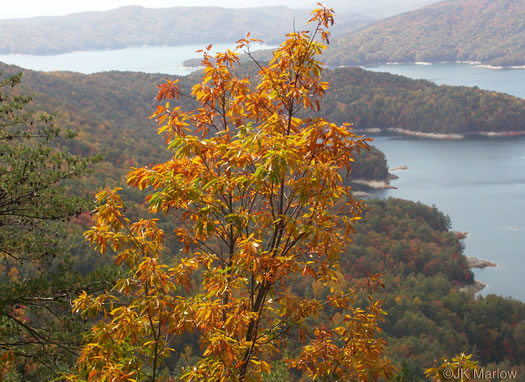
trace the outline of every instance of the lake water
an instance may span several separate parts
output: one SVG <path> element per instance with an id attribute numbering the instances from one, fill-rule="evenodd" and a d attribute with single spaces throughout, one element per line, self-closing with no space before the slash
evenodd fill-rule
<path id="1" fill-rule="evenodd" d="M 445 140 L 413 139 L 393 137 L 375 137 L 373 143 L 385 153 L 390 167 L 406 165 L 408 170 L 394 172 L 400 178 L 390 183 L 399 189 L 376 191 L 376 195 L 382 197 L 390 196 L 422 202 L 429 205 L 435 205 L 452 219 L 452 229 L 469 232 L 469 237 L 464 241 L 466 255 L 497 262 L 497 267 L 474 271 L 476 279 L 488 285 L 481 294 L 495 293 L 504 296 L 510 296 L 525 301 L 525 289 L 523 285 L 523 276 L 525 260 L 525 137 L 491 139 L 487 138 L 475 138 L 463 140 Z"/>
<path id="2" fill-rule="evenodd" d="M 502 92 L 520 97 L 525 98 L 525 69 L 492 69 L 470 64 L 439 63 L 431 65 L 411 64 L 391 64 L 365 68 L 373 71 L 388 72 L 416 79 L 426 79 L 434 82 L 438 84 L 470 86 L 477 86 L 482 89 L 492 90 Z"/>
<path id="3" fill-rule="evenodd" d="M 0 61 L 9 64 L 20 66 L 24 68 L 40 71 L 73 71 L 88 74 L 99 72 L 116 70 L 123 71 L 134 71 L 152 73 L 162 73 L 180 75 L 190 74 L 194 69 L 183 67 L 183 61 L 190 58 L 201 58 L 203 54 L 195 52 L 204 48 L 206 44 L 197 44 L 195 45 L 173 46 L 151 46 L 133 47 L 115 50 L 91 51 L 81 51 L 56 55 L 39 56 L 16 54 L 0 55 Z M 213 44 L 212 53 L 235 48 L 235 44 Z M 253 45 L 252 50 L 266 49 L 271 47 L 261 44 Z"/>
<path id="4" fill-rule="evenodd" d="M 444 141 L 391 137 L 376 137 L 374 143 L 385 153 L 391 167 L 407 165 L 409 170 L 396 172 L 401 177 L 391 183 L 400 189 L 380 191 L 376 194 L 383 197 L 391 196 L 419 201 L 436 206 L 451 217 L 454 229 L 469 232 L 470 236 L 465 242 L 467 255 L 496 262 L 498 267 L 475 270 L 476 278 L 487 285 L 482 294 L 493 293 L 525 300 L 525 289 L 522 284 L 525 259 L 525 137 L 502 138 L 494 139 L 475 138 L 458 141 Z M 7 55 L 0 56 L 0 61 L 36 70 L 67 70 L 88 73 L 111 70 L 154 72 L 183 75 L 192 71 L 182 67 L 182 62 L 188 58 L 201 56 L 194 52 L 203 47 L 199 45 L 173 47 L 138 47 L 111 51 L 77 52 L 53 56 Z M 525 70 L 496 70 L 465 64 L 434 64 L 430 65 L 384 65 L 368 69 L 430 80 L 443 84 L 473 86 L 503 92 L 525 98 Z M 233 45 L 216 44 L 214 50 L 223 51 Z"/>

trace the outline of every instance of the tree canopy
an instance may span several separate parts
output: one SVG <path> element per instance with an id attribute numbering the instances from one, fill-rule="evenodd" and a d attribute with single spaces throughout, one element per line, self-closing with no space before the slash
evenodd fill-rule
<path id="1" fill-rule="evenodd" d="M 92 160 L 83 159 L 58 149 L 55 143 L 70 136 L 72 132 L 62 131 L 54 126 L 50 114 L 31 111 L 31 97 L 19 94 L 18 85 L 21 79 L 21 74 L 0 79 L 0 318 L 0 381 L 4 370 L 9 370 L 21 380 L 31 380 L 37 376 L 50 379 L 59 375 L 60 370 L 66 370 L 75 362 L 80 344 L 81 321 L 72 314 L 70 302 L 82 289 L 96 290 L 104 286 L 70 271 L 65 253 L 66 233 L 62 222 L 89 209 L 93 204 L 87 199 L 68 192 L 68 181 L 85 173 Z"/>

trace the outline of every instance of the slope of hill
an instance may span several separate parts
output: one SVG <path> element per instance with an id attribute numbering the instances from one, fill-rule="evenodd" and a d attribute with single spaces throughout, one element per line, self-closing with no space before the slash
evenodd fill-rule
<path id="1" fill-rule="evenodd" d="M 96 189 L 108 184 L 113 185 L 125 174 L 129 167 L 167 160 L 167 154 L 162 141 L 156 133 L 157 124 L 148 118 L 155 108 L 156 85 L 165 81 L 166 75 L 129 72 L 109 72 L 87 75 L 70 72 L 41 72 L 25 70 L 23 80 L 24 93 L 33 95 L 36 109 L 44 110 L 56 115 L 56 124 L 62 128 L 71 128 L 79 133 L 74 141 L 67 143 L 68 149 L 77 154 L 85 156 L 99 154 L 104 155 L 105 161 L 101 166 L 99 174 L 92 179 L 92 187 Z M 375 148 L 370 156 L 363 152 L 356 164 L 356 178 L 385 181 L 388 173 L 385 155 Z M 189 94 L 196 75 L 185 77 L 168 76 L 171 79 L 179 78 L 184 91 Z M 0 64 L 0 73 L 7 75 L 22 71 L 19 67 Z"/>
<path id="2" fill-rule="evenodd" d="M 356 129 L 380 128 L 386 131 L 408 133 L 417 132 L 449 135 L 482 134 L 492 132 L 503 134 L 510 132 L 523 132 L 525 128 L 523 122 L 525 118 L 525 99 L 491 91 L 481 90 L 476 87 L 437 85 L 427 80 L 413 80 L 402 76 L 368 71 L 358 68 L 343 68 L 332 71 L 326 71 L 325 79 L 332 85 L 324 100 L 323 117 L 337 122 L 352 121 Z"/>
<path id="3" fill-rule="evenodd" d="M 376 18 L 381 18 L 391 16 L 416 9 L 429 4 L 437 2 L 436 0 L 400 0 L 396 1 L 388 0 L 371 0 L 367 1 L 357 0 L 329 0 L 331 1 L 324 2 L 330 7 L 335 9 L 337 15 L 336 20 L 341 16 L 341 12 L 351 11 Z M 310 4 L 302 4 L 301 8 L 306 8 L 313 9 L 316 5 L 317 1 L 310 1 Z"/>
<path id="4" fill-rule="evenodd" d="M 119 49 L 131 46 L 154 45 L 168 45 L 172 46 L 196 43 L 232 43 L 245 36 L 247 32 L 269 44 L 280 42 L 285 34 L 293 30 L 294 22 L 299 26 L 304 25 L 309 16 L 309 11 L 305 9 L 293 9 L 282 6 L 238 9 L 232 9 L 216 7 L 181 7 L 158 9 L 129 6 L 108 11 L 79 13 L 66 16 L 30 18 L 24 19 L 0 20 L 0 53 L 45 54 L 55 54 L 81 50 Z M 348 12 L 344 21 L 338 25 L 342 33 L 370 24 L 371 19 Z"/>
<path id="5" fill-rule="evenodd" d="M 494 1 L 490 0 L 446 0 L 420 9 L 386 19 L 360 30 L 335 39 L 325 57 L 326 63 L 330 65 L 366 65 L 390 62 L 402 62 L 475 61 L 493 65 L 525 65 L 525 0 Z"/>

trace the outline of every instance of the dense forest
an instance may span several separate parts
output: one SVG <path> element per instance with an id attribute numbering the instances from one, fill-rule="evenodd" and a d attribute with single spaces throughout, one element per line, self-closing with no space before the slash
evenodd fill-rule
<path id="1" fill-rule="evenodd" d="M 384 153 L 374 146 L 371 146 L 370 150 L 362 150 L 358 155 L 354 164 L 349 178 L 352 179 L 378 180 L 387 181 L 390 175 L 388 171 L 387 161 Z"/>
<path id="2" fill-rule="evenodd" d="M 473 134 L 488 132 L 522 131 L 525 117 L 525 99 L 491 91 L 481 90 L 475 87 L 437 85 L 427 80 L 413 80 L 402 76 L 368 71 L 358 68 L 343 68 L 325 72 L 331 87 L 327 94 L 322 112 L 326 117 L 339 122 L 352 121 L 356 129 L 380 128 L 384 129 L 397 128 L 419 132 L 449 134 L 453 133 L 464 134 Z"/>
<path id="3" fill-rule="evenodd" d="M 43 17 L 26 19 L 0 20 L 0 54 L 15 53 L 43 55 L 54 54 L 83 50 L 121 49 L 126 47 L 147 45 L 154 46 L 172 46 L 193 44 L 226 43 L 233 44 L 248 31 L 254 36 L 270 45 L 280 42 L 283 36 L 293 28 L 293 19 L 299 25 L 304 25 L 309 13 L 306 9 L 293 9 L 283 6 L 237 9 L 231 9 L 216 7 L 180 7 L 161 9 L 144 8 L 137 6 L 129 6 L 103 12 L 90 12 L 57 17 Z M 370 23 L 371 19 L 347 11 L 334 29 L 335 34 L 344 34 Z M 222 26 L 229 25 L 228 29 Z"/>
<path id="4" fill-rule="evenodd" d="M 326 63 L 330 65 L 367 65 L 391 62 L 413 63 L 411 62 L 471 61 L 500 66 L 525 65 L 525 28 L 523 22 L 525 15 L 525 4 L 524 0 L 508 1 L 474 0 L 446 0 L 426 7 L 379 21 L 372 25 L 334 40 L 326 56 Z"/>

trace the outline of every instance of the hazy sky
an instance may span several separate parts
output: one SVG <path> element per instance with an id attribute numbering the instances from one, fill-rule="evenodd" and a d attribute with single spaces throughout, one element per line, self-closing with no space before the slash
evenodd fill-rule
<path id="1" fill-rule="evenodd" d="M 319 0 L 87 0 L 0 0 L 0 19 L 13 18 L 22 18 L 38 16 L 66 15 L 72 13 L 87 11 L 100 11 L 112 9 L 128 5 L 139 5 L 150 8 L 156 8 L 182 6 L 215 6 L 239 8 L 246 7 L 280 5 L 286 5 L 293 8 L 304 8 L 313 9 Z M 439 0 L 321 0 L 321 2 L 340 11 L 351 11 L 375 17 L 391 15 L 413 9 Z"/>
<path id="2" fill-rule="evenodd" d="M 37 16 L 63 15 L 77 12 L 99 10 L 107 10 L 127 5 L 141 5 L 150 8 L 170 7 L 179 6 L 208 6 L 237 7 L 235 8 L 254 6 L 283 4 L 293 7 L 298 7 L 302 5 L 316 4 L 316 1 L 302 0 L 222 0 L 218 1 L 208 0 L 91 0 L 87 1 L 67 0 L 0 0 L 2 3 L 0 7 L 0 19 L 11 18 L 21 18 Z"/>

